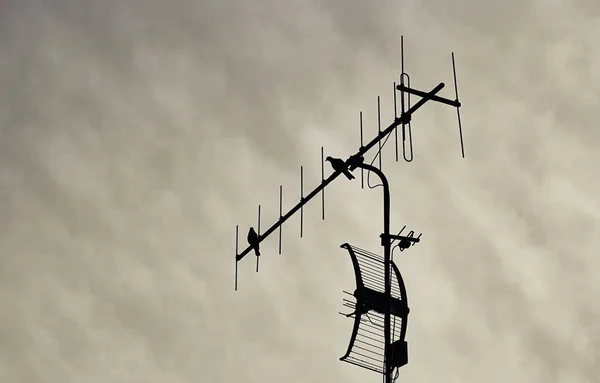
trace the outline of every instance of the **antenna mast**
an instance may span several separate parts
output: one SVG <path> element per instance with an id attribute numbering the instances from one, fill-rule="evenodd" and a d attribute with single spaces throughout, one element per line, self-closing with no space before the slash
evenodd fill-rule
<path id="1" fill-rule="evenodd" d="M 279 219 L 261 234 L 260 204 L 258 210 L 258 233 L 253 234 L 251 229 L 248 235 L 249 245 L 240 254 L 238 246 L 238 226 L 236 224 L 235 291 L 238 287 L 238 263 L 253 249 L 257 257 L 256 269 L 258 273 L 259 245 L 279 228 L 279 254 L 281 254 L 282 225 L 300 210 L 300 237 L 303 237 L 304 205 L 321 193 L 322 219 L 325 220 L 325 188 L 342 173 L 350 180 L 356 178 L 350 173 L 361 168 L 361 184 L 364 189 L 364 171 L 372 172 L 381 179 L 384 193 L 383 230 L 380 236 L 384 254 L 380 256 L 345 243 L 341 247 L 349 252 L 354 268 L 357 287 L 353 294 L 345 293 L 354 297 L 355 302 L 345 299 L 344 307 L 355 309 L 353 313 L 343 315 L 354 318 L 354 326 L 348 350 L 341 360 L 381 373 L 384 377 L 384 383 L 390 383 L 395 380 L 394 371 L 408 363 L 408 350 L 405 338 L 409 310 L 405 287 L 399 270 L 392 258 L 394 249 L 405 250 L 420 242 L 421 234 L 416 237 L 412 230 L 406 235 L 401 235 L 406 226 L 395 235 L 390 233 L 390 196 L 388 180 L 382 171 L 382 150 L 393 130 L 396 146 L 396 162 L 399 158 L 398 141 L 398 128 L 401 127 L 403 159 L 407 162 L 413 162 L 412 128 L 411 124 L 414 113 L 429 101 L 456 107 L 462 155 L 464 159 L 464 147 L 460 114 L 454 52 L 452 58 L 455 99 L 451 100 L 437 95 L 446 86 L 442 82 L 427 92 L 411 87 L 410 77 L 404 70 L 404 40 L 401 36 L 401 72 L 399 84 L 394 83 L 394 121 L 382 131 L 380 97 L 377 98 L 377 135 L 364 146 L 363 139 L 363 115 L 360 111 L 360 146 L 357 152 L 351 155 L 346 160 L 323 156 L 325 148 L 321 147 L 321 183 L 304 196 L 304 167 L 300 166 L 300 201 L 284 214 L 282 204 L 283 185 L 279 189 Z M 377 144 L 378 150 L 370 165 L 364 162 L 364 155 Z M 325 179 L 324 164 L 328 160 L 334 172 Z M 396 91 L 400 92 L 400 117 L 398 113 Z M 421 98 L 411 106 L 410 95 Z M 378 167 L 371 165 L 379 157 Z"/>

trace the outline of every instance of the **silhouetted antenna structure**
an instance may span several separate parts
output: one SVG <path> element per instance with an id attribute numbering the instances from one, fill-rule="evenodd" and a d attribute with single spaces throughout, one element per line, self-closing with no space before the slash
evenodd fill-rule
<path id="1" fill-rule="evenodd" d="M 360 149 L 345 160 L 324 155 L 325 148 L 321 147 L 321 183 L 304 196 L 304 167 L 300 166 L 300 201 L 284 214 L 282 204 L 283 184 L 279 189 L 279 219 L 261 234 L 260 205 L 258 212 L 258 234 L 251 227 L 248 233 L 248 246 L 240 254 L 238 246 L 238 225 L 236 225 L 236 253 L 235 290 L 238 285 L 238 263 L 253 249 L 257 257 L 256 271 L 258 272 L 259 244 L 279 228 L 279 255 L 282 251 L 282 225 L 300 209 L 300 237 L 303 237 L 304 205 L 320 193 L 322 206 L 321 217 L 325 220 L 325 188 L 341 174 L 350 181 L 356 177 L 352 174 L 357 168 L 361 168 L 361 185 L 364 189 L 364 170 L 368 175 L 372 173 L 380 179 L 383 192 L 383 231 L 380 235 L 384 255 L 378 255 L 348 244 L 342 245 L 349 253 L 355 271 L 356 289 L 352 295 L 355 301 L 344 299 L 344 306 L 353 309 L 352 313 L 343 315 L 349 317 L 354 316 L 354 326 L 347 352 L 341 360 L 384 374 L 384 383 L 390 383 L 394 380 L 393 373 L 408 362 L 408 350 L 405 338 L 409 310 L 405 287 L 399 269 L 393 261 L 393 251 L 397 248 L 403 252 L 421 241 L 421 233 L 416 237 L 413 229 L 403 236 L 406 225 L 395 235 L 390 233 L 390 186 L 382 170 L 382 151 L 393 130 L 396 143 L 396 162 L 399 158 L 398 141 L 398 128 L 402 127 L 403 155 L 406 162 L 413 161 L 412 132 L 411 122 L 414 113 L 428 101 L 438 102 L 455 107 L 457 111 L 463 159 L 464 153 L 458 95 L 454 55 L 452 53 L 455 101 L 437 95 L 446 86 L 442 82 L 428 92 L 412 88 L 409 76 L 404 70 L 403 36 L 401 40 L 402 71 L 399 84 L 394 83 L 394 121 L 384 130 L 381 126 L 381 100 L 377 97 L 377 136 L 364 145 L 362 112 L 360 112 Z M 378 148 L 371 164 L 367 164 L 364 157 L 376 144 Z M 326 179 L 324 168 L 325 161 L 330 162 L 333 171 Z M 396 91 L 400 91 L 400 117 L 398 113 Z M 411 95 L 421 98 L 413 105 L 410 99 Z M 379 167 L 372 165 L 379 156 Z"/>
<path id="2" fill-rule="evenodd" d="M 354 317 L 354 325 L 347 350 L 340 360 L 383 374 L 385 373 L 385 317 L 386 307 L 390 307 L 392 324 L 390 331 L 390 346 L 395 356 L 390 363 L 396 369 L 401 367 L 408 363 L 408 352 L 407 343 L 405 339 L 409 312 L 408 301 L 404 282 L 397 266 L 391 260 L 390 288 L 390 306 L 387 305 L 385 293 L 385 260 L 382 256 L 345 243 L 340 247 L 347 250 L 350 256 L 355 273 L 356 287 L 354 293 L 342 291 L 355 299 L 343 298 L 343 307 L 353 310 L 349 313 L 339 313 L 346 317 Z"/>
<path id="3" fill-rule="evenodd" d="M 411 229 L 406 236 L 400 236 L 406 227 L 406 224 L 398 233 L 395 237 L 396 239 L 392 241 L 391 245 L 393 245 L 392 250 L 392 259 L 393 257 L 393 252 L 397 247 L 401 252 L 420 242 L 422 234 L 421 232 L 417 237 L 414 237 L 415 232 Z M 398 243 L 394 245 L 394 243 L 397 239 Z"/>

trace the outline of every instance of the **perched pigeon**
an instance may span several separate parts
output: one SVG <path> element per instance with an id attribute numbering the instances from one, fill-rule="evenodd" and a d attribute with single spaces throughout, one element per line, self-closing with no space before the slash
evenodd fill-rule
<path id="1" fill-rule="evenodd" d="M 333 169 L 337 172 L 341 172 L 350 180 L 354 179 L 355 178 L 348 170 L 346 165 L 344 161 L 338 158 L 333 158 L 329 155 L 325 160 L 330 162 Z"/>
<path id="2" fill-rule="evenodd" d="M 254 249 L 255 253 L 256 256 L 260 256 L 259 245 L 259 239 L 257 234 L 253 228 L 254 227 L 250 227 L 247 237 L 247 240 L 250 245 Z"/>

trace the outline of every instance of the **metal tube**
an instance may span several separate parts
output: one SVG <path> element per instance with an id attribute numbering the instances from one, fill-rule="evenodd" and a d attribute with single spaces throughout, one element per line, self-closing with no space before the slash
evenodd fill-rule
<path id="1" fill-rule="evenodd" d="M 382 245 L 384 248 L 384 270 L 385 276 L 384 280 L 385 288 L 384 292 L 387 303 L 387 308 L 384 319 L 384 342 L 385 346 L 384 357 L 384 383 L 392 383 L 392 368 L 390 367 L 391 335 L 391 317 L 390 313 L 391 301 L 391 276 L 390 259 L 391 255 L 390 228 L 390 197 L 389 184 L 383 172 L 376 167 L 362 163 L 357 166 L 374 173 L 381 179 L 384 194 L 383 199 L 383 217 L 384 221 L 383 226 Z"/>

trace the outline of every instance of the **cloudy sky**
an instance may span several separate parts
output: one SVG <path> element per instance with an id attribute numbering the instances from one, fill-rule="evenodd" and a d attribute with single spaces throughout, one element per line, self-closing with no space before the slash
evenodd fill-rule
<path id="1" fill-rule="evenodd" d="M 406 0 L 365 1 L 105 0 L 1 0 L 0 13 L 0 381 L 20 383 L 193 382 L 379 382 L 378 375 L 338 361 L 346 349 L 353 322 L 340 316 L 343 289 L 355 288 L 349 256 L 338 246 L 345 242 L 380 253 L 381 189 L 369 190 L 340 176 L 326 191 L 326 220 L 321 220 L 319 198 L 305 208 L 304 239 L 299 238 L 299 216 L 283 226 L 283 255 L 278 254 L 277 233 L 263 243 L 260 274 L 254 273 L 254 256 L 239 263 L 239 292 L 233 292 L 235 224 L 239 224 L 242 242 L 261 203 L 263 230 L 277 219 L 279 185 L 283 185 L 284 211 L 298 201 L 300 165 L 304 166 L 306 192 L 320 183 L 320 146 L 331 156 L 346 157 L 358 148 L 358 111 L 364 111 L 365 136 L 370 139 L 377 132 L 376 96 L 381 96 L 383 126 L 393 121 L 392 84 L 400 74 L 400 34 L 405 36 L 405 64 L 413 86 L 426 91 L 445 81 L 441 96 L 453 98 L 451 52 L 456 54 L 466 151 L 462 160 L 454 109 L 429 103 L 413 117 L 414 162 L 395 162 L 393 140 L 384 148 L 383 166 L 392 186 L 392 230 L 405 226 L 423 233 L 422 243 L 395 258 L 405 278 L 411 309 L 408 333 L 410 363 L 400 371 L 401 382 L 600 382 L 600 292 L 599 269 L 600 185 L 600 133 L 595 114 L 600 97 L 600 3 L 593 0 L 484 1 Z"/>

